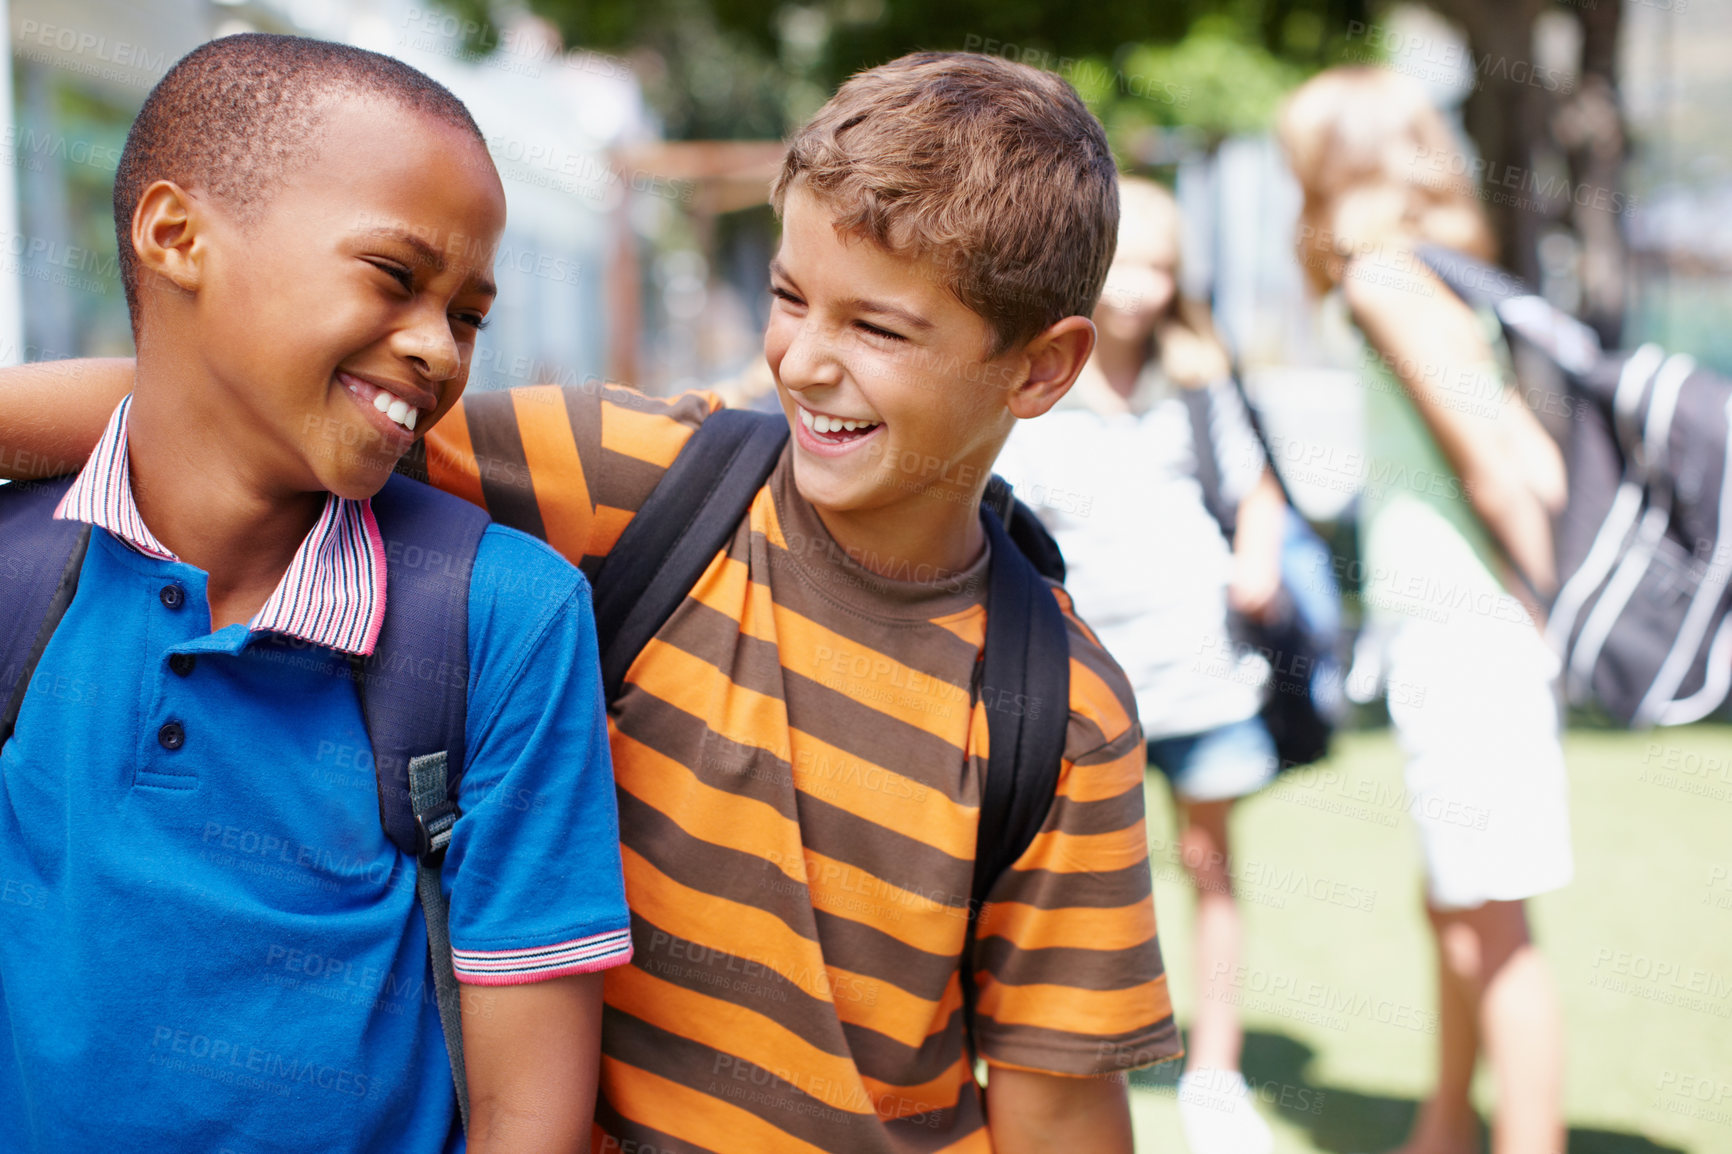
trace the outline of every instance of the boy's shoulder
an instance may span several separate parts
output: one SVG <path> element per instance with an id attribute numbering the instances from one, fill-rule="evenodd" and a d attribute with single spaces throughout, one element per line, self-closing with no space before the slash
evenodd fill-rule
<path id="1" fill-rule="evenodd" d="M 497 589 L 506 594 L 523 586 L 525 581 L 541 580 L 570 588 L 587 587 L 588 583 L 583 573 L 544 541 L 504 524 L 491 521 L 483 532 L 471 581 L 480 583 L 484 588 Z"/>
<path id="2" fill-rule="evenodd" d="M 625 385 L 599 381 L 566 386 L 541 385 L 469 394 L 453 410 L 451 423 L 437 426 L 426 437 L 428 457 L 440 452 L 470 455 L 510 482 L 519 473 L 526 479 L 553 461 L 549 451 L 567 433 L 586 472 L 595 472 L 599 453 L 665 469 L 708 415 L 726 406 L 718 393 L 696 390 L 658 398 Z"/>
<path id="3" fill-rule="evenodd" d="M 387 612 L 404 612 L 425 602 L 443 603 L 447 595 L 466 596 L 472 610 L 506 612 L 516 621 L 581 595 L 587 605 L 588 584 L 582 573 L 544 541 L 490 519 L 488 512 L 415 480 L 398 477 L 371 500 L 371 516 L 381 537 L 376 546 L 383 561 L 388 590 Z"/>
<path id="4" fill-rule="evenodd" d="M 1065 747 L 1067 761 L 1098 755 L 1105 758 L 1117 757 L 1141 744 L 1142 738 L 1137 716 L 1134 691 L 1127 676 L 1086 623 L 1077 614 L 1069 592 L 1057 584 L 1052 590 L 1063 612 L 1069 636 L 1070 660 L 1070 718 Z"/>
<path id="5" fill-rule="evenodd" d="M 484 530 L 469 579 L 470 636 L 488 649 L 490 642 L 515 647 L 532 639 L 529 635 L 541 632 L 556 614 L 579 610 L 586 626 L 590 624 L 590 584 L 583 573 L 546 543 L 511 527 L 493 523 Z"/>

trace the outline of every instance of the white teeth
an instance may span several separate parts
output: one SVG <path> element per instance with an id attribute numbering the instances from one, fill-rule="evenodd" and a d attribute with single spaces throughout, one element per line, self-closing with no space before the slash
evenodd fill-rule
<path id="1" fill-rule="evenodd" d="M 871 421 L 847 420 L 814 413 L 800 407 L 798 411 L 801 422 L 808 428 L 820 434 L 836 433 L 846 431 L 868 430 L 876 427 L 879 422 Z"/>
<path id="2" fill-rule="evenodd" d="M 419 410 L 406 401 L 384 390 L 378 390 L 372 398 L 372 406 L 397 424 L 412 432 L 415 428 L 419 418 Z M 354 385 L 350 385 L 350 390 L 358 395 L 359 391 Z"/>

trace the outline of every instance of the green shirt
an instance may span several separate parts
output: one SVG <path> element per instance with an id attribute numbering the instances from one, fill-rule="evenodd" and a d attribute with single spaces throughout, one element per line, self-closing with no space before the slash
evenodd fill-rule
<path id="1" fill-rule="evenodd" d="M 1360 502 L 1360 527 L 1365 566 L 1362 596 L 1369 619 L 1420 617 L 1445 623 L 1454 607 L 1504 596 L 1501 553 L 1470 502 L 1469 492 L 1442 452 L 1410 394 L 1386 361 L 1367 346 L 1361 369 L 1367 462 Z M 1479 373 L 1446 383 L 1441 395 L 1444 404 L 1474 412 L 1496 413 L 1504 403 L 1503 392 L 1511 378 L 1506 350 L 1494 315 L 1483 313 L 1487 337 L 1496 358 L 1495 373 Z"/>

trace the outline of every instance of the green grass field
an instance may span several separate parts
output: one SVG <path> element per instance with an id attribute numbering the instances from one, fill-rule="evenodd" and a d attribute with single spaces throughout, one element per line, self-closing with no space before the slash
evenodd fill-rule
<path id="1" fill-rule="evenodd" d="M 1568 1056 L 1566 1098 L 1570 1154 L 1715 1154 L 1732 1150 L 1732 728 L 1705 726 L 1646 734 L 1573 731 L 1567 740 L 1576 867 L 1574 884 L 1529 903 L 1535 932 L 1562 989 Z M 1402 805 L 1399 755 L 1388 731 L 1346 734 L 1329 762 L 1291 774 L 1239 808 L 1234 829 L 1246 933 L 1243 971 L 1215 977 L 1214 995 L 1238 998 L 1248 1033 L 1244 1064 L 1282 1151 L 1379 1152 L 1398 1145 L 1433 1077 L 1435 1055 L 1434 967 L 1423 921 L 1417 840 Z M 1191 895 L 1172 847 L 1172 808 L 1165 786 L 1151 775 L 1149 828 L 1162 944 L 1181 1026 L 1199 995 L 1190 950 Z M 1133 1097 L 1139 1151 L 1183 1151 L 1170 1068 L 1135 1074 Z M 1489 1117 L 1491 1085 L 1482 1064 L 1476 1097 L 1483 1118 Z"/>

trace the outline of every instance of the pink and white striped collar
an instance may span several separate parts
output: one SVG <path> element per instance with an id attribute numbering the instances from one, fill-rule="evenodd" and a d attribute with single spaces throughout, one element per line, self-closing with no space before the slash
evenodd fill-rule
<path id="1" fill-rule="evenodd" d="M 332 494 L 272 595 L 249 624 L 249 630 L 282 634 L 353 655 L 371 655 L 377 640 L 386 609 L 386 563 L 384 545 L 369 502 L 344 499 Z M 117 408 L 93 454 L 57 508 L 55 518 L 84 521 L 109 532 L 141 554 L 165 561 L 180 561 L 145 526 L 133 495 L 127 449 L 128 395 Z"/>

